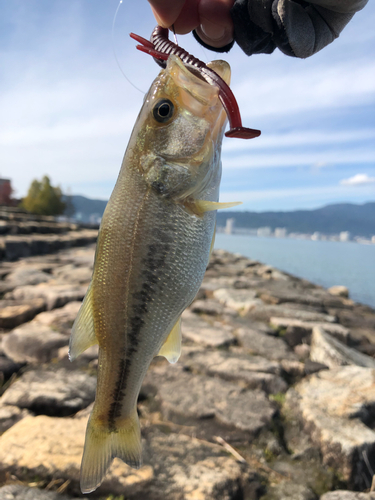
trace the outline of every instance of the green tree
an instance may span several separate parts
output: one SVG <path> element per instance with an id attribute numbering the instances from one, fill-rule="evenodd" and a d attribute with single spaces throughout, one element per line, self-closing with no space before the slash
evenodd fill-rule
<path id="1" fill-rule="evenodd" d="M 31 184 L 26 197 L 21 200 L 21 207 L 31 213 L 41 215 L 59 215 L 64 213 L 66 206 L 62 199 L 63 195 L 61 189 L 58 187 L 53 187 L 48 176 L 44 176 L 41 182 L 37 180 L 33 180 Z"/>

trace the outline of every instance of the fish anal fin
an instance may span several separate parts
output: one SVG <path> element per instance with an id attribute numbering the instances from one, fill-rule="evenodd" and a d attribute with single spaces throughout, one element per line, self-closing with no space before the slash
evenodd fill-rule
<path id="1" fill-rule="evenodd" d="M 158 354 L 159 356 L 163 356 L 172 364 L 177 362 L 181 354 L 181 345 L 182 341 L 181 336 L 181 318 L 180 316 L 172 329 L 163 345 L 160 350 Z"/>
<path id="2" fill-rule="evenodd" d="M 186 201 L 184 204 L 186 209 L 191 212 L 198 216 L 202 216 L 206 212 L 234 207 L 242 204 L 242 202 L 216 202 L 204 200 L 195 200 L 193 201 Z"/>
<path id="3" fill-rule="evenodd" d="M 85 445 L 82 459 L 80 484 L 82 493 L 89 493 L 97 489 L 102 482 L 114 458 L 118 457 L 130 466 L 137 469 L 142 466 L 142 451 L 139 419 L 135 408 L 131 416 L 117 421 L 115 430 L 108 429 L 97 423 L 93 417 L 90 417 L 87 427 Z"/>
<path id="4" fill-rule="evenodd" d="M 95 335 L 92 299 L 92 288 L 90 284 L 76 319 L 73 325 L 69 345 L 69 359 L 72 361 L 77 358 L 80 354 L 93 345 L 98 343 L 97 339 Z"/>

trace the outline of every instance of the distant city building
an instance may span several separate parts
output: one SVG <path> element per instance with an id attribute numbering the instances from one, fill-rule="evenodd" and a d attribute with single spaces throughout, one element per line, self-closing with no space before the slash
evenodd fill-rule
<path id="1" fill-rule="evenodd" d="M 233 232 L 235 225 L 235 218 L 229 218 L 227 219 L 226 220 L 226 225 L 224 231 L 227 234 L 233 234 Z"/>
<path id="2" fill-rule="evenodd" d="M 271 236 L 272 232 L 271 228 L 267 226 L 265 227 L 261 227 L 257 229 L 257 236 L 260 237 L 267 237 Z"/>
<path id="3" fill-rule="evenodd" d="M 339 237 L 340 241 L 345 242 L 350 241 L 351 237 L 351 235 L 349 231 L 342 231 L 344 232 L 340 232 Z"/>
<path id="4" fill-rule="evenodd" d="M 287 235 L 287 229 L 285 228 L 275 228 L 274 235 L 275 237 L 280 238 L 285 238 Z"/>
<path id="5" fill-rule="evenodd" d="M 313 233 L 311 237 L 311 240 L 317 241 L 321 239 L 321 233 L 316 231 L 316 232 Z"/>
<path id="6" fill-rule="evenodd" d="M 11 180 L 7 179 L 1 179 L 0 177 L 0 205 L 13 206 L 14 204 L 13 200 L 11 198 L 12 190 L 13 192 L 11 185 Z"/>
<path id="7" fill-rule="evenodd" d="M 101 215 L 97 213 L 94 213 L 90 215 L 89 219 L 89 223 L 95 225 L 100 224 L 101 220 Z"/>
<path id="8" fill-rule="evenodd" d="M 371 241 L 374 245 L 375 243 L 375 235 L 373 235 L 371 239 Z"/>

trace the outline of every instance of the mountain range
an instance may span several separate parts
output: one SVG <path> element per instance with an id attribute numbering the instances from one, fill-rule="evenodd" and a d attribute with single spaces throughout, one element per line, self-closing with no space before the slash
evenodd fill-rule
<path id="1" fill-rule="evenodd" d="M 217 226 L 225 226 L 227 218 L 234 218 L 236 227 L 252 229 L 268 226 L 273 230 L 278 227 L 285 227 L 288 232 L 309 233 L 320 232 L 328 235 L 337 234 L 343 231 L 348 231 L 353 235 L 368 237 L 375 235 L 375 201 L 362 204 L 345 203 L 328 205 L 321 208 L 310 210 L 256 212 L 242 211 L 217 211 Z M 91 217 L 102 217 L 107 201 L 92 199 L 77 195 L 72 195 L 71 200 L 75 209 L 75 215 L 84 222 L 89 222 Z"/>

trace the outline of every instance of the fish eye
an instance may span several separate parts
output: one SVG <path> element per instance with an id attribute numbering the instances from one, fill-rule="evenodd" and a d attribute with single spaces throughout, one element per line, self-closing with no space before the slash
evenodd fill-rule
<path id="1" fill-rule="evenodd" d="M 165 123 L 166 122 L 172 117 L 174 110 L 174 106 L 172 102 L 168 99 L 162 99 L 157 103 L 153 109 L 153 115 L 156 120 L 161 123 Z"/>

